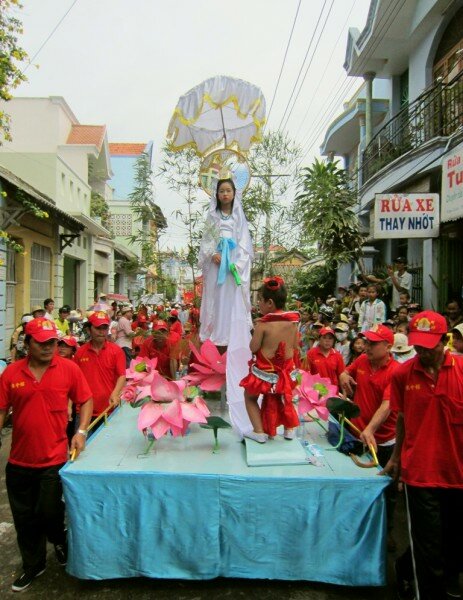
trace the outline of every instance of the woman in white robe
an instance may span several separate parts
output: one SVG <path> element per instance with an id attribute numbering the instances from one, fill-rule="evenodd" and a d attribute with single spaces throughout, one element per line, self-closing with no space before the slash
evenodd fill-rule
<path id="1" fill-rule="evenodd" d="M 230 417 L 235 428 L 242 434 L 252 428 L 245 408 L 243 391 L 238 382 L 247 375 L 247 363 L 251 356 L 249 345 L 252 326 L 250 296 L 251 263 L 253 258 L 253 248 L 248 226 L 241 204 L 241 193 L 237 192 L 232 179 L 218 180 L 216 196 L 212 195 L 199 255 L 199 264 L 203 277 L 203 289 L 200 316 L 200 341 L 209 339 L 217 346 L 223 350 L 227 349 L 227 399 L 230 410 Z M 227 188 L 232 190 L 231 211 L 229 198 L 221 204 L 218 193 Z M 237 284 L 229 268 L 230 264 L 234 264 L 241 280 L 241 286 Z"/>

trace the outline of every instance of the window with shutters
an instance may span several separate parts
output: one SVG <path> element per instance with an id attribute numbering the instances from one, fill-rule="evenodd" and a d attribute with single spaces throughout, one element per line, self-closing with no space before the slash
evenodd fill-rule
<path id="1" fill-rule="evenodd" d="M 40 304 L 43 305 L 43 301 L 47 298 L 51 296 L 51 252 L 50 248 L 34 243 L 31 249 L 31 269 L 30 292 L 30 302 L 31 306 Z"/>

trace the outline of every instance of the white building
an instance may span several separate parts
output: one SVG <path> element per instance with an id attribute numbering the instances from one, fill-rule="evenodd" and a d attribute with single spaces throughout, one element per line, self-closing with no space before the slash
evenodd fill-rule
<path id="1" fill-rule="evenodd" d="M 418 193 L 418 199 L 431 198 L 430 194 L 440 194 L 443 182 L 442 167 L 445 155 L 462 156 L 463 94 L 463 0 L 409 0 L 402 2 L 391 0 L 371 0 L 366 27 L 361 32 L 357 29 L 350 29 L 344 66 L 349 76 L 364 76 L 363 101 L 354 100 L 342 116 L 329 125 L 321 152 L 329 156 L 342 156 L 358 187 L 360 221 L 368 236 L 367 243 L 377 250 L 377 259 L 389 264 L 397 255 L 405 255 L 414 267 L 414 299 L 429 308 L 442 309 L 449 297 L 460 296 L 463 279 L 463 209 L 453 213 L 452 219 L 445 217 L 431 235 L 424 230 L 418 234 L 406 224 L 400 235 L 386 232 L 379 234 L 374 231 L 376 194 L 396 194 L 399 198 Z M 379 79 L 385 87 L 378 93 L 377 84 Z"/>
<path id="2" fill-rule="evenodd" d="M 4 108 L 11 117 L 11 127 L 12 141 L 4 143 L 0 148 L 0 164 L 51 200 L 59 209 L 72 216 L 86 228 L 80 235 L 59 227 L 52 246 L 42 248 L 39 243 L 33 244 L 32 250 L 40 255 L 40 260 L 47 264 L 43 272 L 48 281 L 30 281 L 30 302 L 39 299 L 34 287 L 39 287 L 41 296 L 55 298 L 56 308 L 64 303 L 85 309 L 90 305 L 98 292 L 112 292 L 114 277 L 114 244 L 109 230 L 91 216 L 91 194 L 98 194 L 108 201 L 111 197 L 112 191 L 108 182 L 112 175 L 106 129 L 104 125 L 82 125 L 62 97 L 42 98 L 13 98 Z M 25 298 L 15 309 L 16 318 L 31 308 Z"/>

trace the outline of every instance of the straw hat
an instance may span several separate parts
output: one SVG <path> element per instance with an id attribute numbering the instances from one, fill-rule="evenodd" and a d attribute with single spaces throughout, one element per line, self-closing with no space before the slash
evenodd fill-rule
<path id="1" fill-rule="evenodd" d="M 406 335 L 401 333 L 395 333 L 394 336 L 394 343 L 392 347 L 392 353 L 403 354 L 410 352 L 414 348 L 408 344 L 408 339 Z"/>

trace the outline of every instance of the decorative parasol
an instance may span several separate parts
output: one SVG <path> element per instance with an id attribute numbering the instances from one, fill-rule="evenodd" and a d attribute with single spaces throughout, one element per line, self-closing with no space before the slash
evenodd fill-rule
<path id="1" fill-rule="evenodd" d="M 260 88 L 248 82 L 227 76 L 217 76 L 206 80 L 192 89 L 180 98 L 169 125 L 167 136 L 171 150 L 178 151 L 191 146 L 200 157 L 215 149 L 231 149 L 241 153 L 247 153 L 252 143 L 260 141 L 265 120 L 265 100 Z"/>

